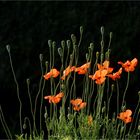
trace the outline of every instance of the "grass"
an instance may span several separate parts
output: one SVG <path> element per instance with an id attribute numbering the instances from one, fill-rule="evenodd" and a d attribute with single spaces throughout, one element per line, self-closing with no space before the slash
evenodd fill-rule
<path id="1" fill-rule="evenodd" d="M 85 61 L 83 65 L 79 65 L 80 56 L 79 51 L 83 34 L 83 27 L 80 27 L 80 38 L 78 42 L 74 34 L 71 35 L 71 40 L 61 41 L 61 47 L 58 48 L 58 53 L 60 57 L 61 66 L 55 65 L 56 56 L 55 52 L 57 48 L 55 42 L 50 40 L 48 42 L 50 53 L 50 60 L 45 62 L 42 54 L 40 54 L 41 77 L 39 83 L 39 88 L 34 103 L 30 93 L 30 79 L 27 79 L 28 96 L 30 103 L 31 118 L 27 116 L 23 118 L 22 113 L 22 104 L 19 86 L 14 71 L 9 45 L 6 46 L 9 56 L 10 63 L 15 82 L 17 89 L 17 95 L 19 103 L 19 113 L 20 133 L 12 136 L 4 116 L 1 106 L 0 107 L 0 119 L 3 127 L 8 139 L 12 139 L 23 140 L 28 139 L 41 140 L 45 139 L 54 140 L 60 139 L 64 140 L 95 139 L 139 139 L 140 137 L 139 112 L 140 94 L 138 93 L 139 100 L 135 110 L 127 107 L 128 105 L 125 100 L 128 90 L 130 77 L 137 65 L 137 57 L 130 61 L 122 62 L 118 62 L 120 70 L 112 68 L 109 64 L 112 60 L 110 60 L 110 50 L 112 35 L 110 32 L 110 38 L 107 48 L 104 44 L 104 27 L 101 27 L 101 41 L 99 50 L 94 53 L 94 43 L 90 43 L 87 53 L 85 55 Z M 121 77 L 124 73 L 128 74 L 126 85 L 123 85 L 125 91 L 120 91 L 119 84 Z M 113 107 L 111 103 L 114 96 L 116 94 L 114 101 L 117 105 Z M 54 67 L 56 66 L 60 69 L 58 70 Z"/>

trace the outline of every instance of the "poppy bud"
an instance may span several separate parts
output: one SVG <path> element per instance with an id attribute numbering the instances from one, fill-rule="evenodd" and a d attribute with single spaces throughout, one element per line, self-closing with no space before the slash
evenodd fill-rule
<path id="1" fill-rule="evenodd" d="M 44 60 L 43 59 L 43 54 L 40 54 L 39 57 L 40 61 Z"/>
<path id="2" fill-rule="evenodd" d="M 114 33 L 110 32 L 110 39 L 112 39 L 113 34 Z"/>
<path id="3" fill-rule="evenodd" d="M 70 48 L 71 42 L 72 41 L 68 40 L 67 40 L 66 44 L 67 42 L 67 47 Z"/>
<path id="4" fill-rule="evenodd" d="M 106 107 L 104 106 L 102 109 L 102 113 L 104 113 L 106 111 Z"/>
<path id="5" fill-rule="evenodd" d="M 65 41 L 63 40 L 62 39 L 61 44 L 61 45 L 64 50 L 65 45 Z"/>
<path id="6" fill-rule="evenodd" d="M 6 45 L 6 48 L 9 53 L 10 51 L 10 45 L 8 45 L 10 44 Z"/>
<path id="7" fill-rule="evenodd" d="M 138 91 L 138 95 L 140 96 L 140 91 Z"/>
<path id="8" fill-rule="evenodd" d="M 45 62 L 46 70 L 48 69 L 48 61 Z"/>
<path id="9" fill-rule="evenodd" d="M 83 32 L 83 26 L 80 26 L 80 33 L 82 36 Z"/>
<path id="10" fill-rule="evenodd" d="M 99 56 L 99 52 L 96 52 L 96 58 L 97 60 Z"/>
<path id="11" fill-rule="evenodd" d="M 140 132 L 140 126 L 139 124 L 138 129 Z"/>
<path id="12" fill-rule="evenodd" d="M 104 32 L 104 27 L 102 25 L 101 29 L 101 33 L 103 36 Z"/>
<path id="13" fill-rule="evenodd" d="M 53 49 L 56 45 L 56 42 L 54 40 L 52 43 L 52 44 Z"/>
<path id="14" fill-rule="evenodd" d="M 27 126 L 24 122 L 23 127 L 24 130 L 25 128 L 26 130 Z"/>
<path id="15" fill-rule="evenodd" d="M 52 40 L 48 40 L 48 44 L 50 48 L 52 45 Z"/>
<path id="16" fill-rule="evenodd" d="M 73 33 L 71 36 L 72 43 L 75 44 L 76 44 L 76 37 Z"/>
<path id="17" fill-rule="evenodd" d="M 26 80 L 28 86 L 30 83 L 30 79 L 28 78 Z"/>
<path id="18" fill-rule="evenodd" d="M 94 44 L 92 43 L 90 43 L 90 47 L 89 47 L 93 52 Z"/>
<path id="19" fill-rule="evenodd" d="M 58 48 L 58 52 L 61 57 L 62 55 L 62 48 Z"/>

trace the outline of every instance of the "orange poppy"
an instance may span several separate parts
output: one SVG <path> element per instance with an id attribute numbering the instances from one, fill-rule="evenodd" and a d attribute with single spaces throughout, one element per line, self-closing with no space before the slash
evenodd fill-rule
<path id="1" fill-rule="evenodd" d="M 98 69 L 101 70 L 105 70 L 103 69 L 108 70 L 108 73 L 111 73 L 113 70 L 113 68 L 109 67 L 110 62 L 107 60 L 105 60 L 101 66 L 101 64 L 97 64 Z"/>
<path id="2" fill-rule="evenodd" d="M 49 103 L 54 103 L 55 104 L 59 103 L 61 99 L 64 95 L 64 94 L 65 93 L 61 92 L 55 96 L 53 95 L 54 96 L 48 95 L 50 96 L 45 96 L 44 99 L 48 99 L 49 101 Z"/>
<path id="3" fill-rule="evenodd" d="M 109 77 L 113 80 L 119 79 L 122 72 L 122 68 L 121 68 L 115 73 L 106 75 Z"/>
<path id="4" fill-rule="evenodd" d="M 71 100 L 71 104 L 73 105 L 73 109 L 76 111 L 80 111 L 79 110 L 84 108 L 86 106 L 86 102 L 82 102 L 82 99 L 78 99 L 80 98 L 73 100 Z"/>
<path id="5" fill-rule="evenodd" d="M 104 70 L 106 69 L 102 70 L 97 70 L 94 75 L 89 75 L 89 79 L 90 77 L 93 81 L 94 79 L 96 84 L 100 84 L 104 83 L 104 82 L 106 78 L 105 76 L 107 75 L 108 71 L 109 70 Z"/>
<path id="6" fill-rule="evenodd" d="M 56 69 L 54 68 L 50 70 L 51 71 L 47 73 L 42 77 L 46 78 L 44 79 L 47 80 L 51 77 L 56 78 L 59 74 L 60 72 Z"/>
<path id="7" fill-rule="evenodd" d="M 63 72 L 63 76 L 60 78 L 63 80 L 65 80 L 66 76 L 70 74 L 68 73 L 70 73 L 75 70 L 75 66 L 70 67 L 72 66 L 68 66 Z"/>
<path id="8" fill-rule="evenodd" d="M 131 61 L 128 60 L 124 63 L 120 61 L 118 63 L 119 65 L 120 63 L 126 72 L 130 72 L 134 71 L 136 66 L 138 62 L 137 58 L 135 58 Z"/>
<path id="9" fill-rule="evenodd" d="M 125 124 L 132 122 L 132 116 L 131 118 L 132 112 L 130 109 L 128 109 L 125 111 L 120 113 L 117 117 L 118 118 L 122 120 L 123 121 L 125 122 L 123 123 L 127 123 Z"/>
<path id="10" fill-rule="evenodd" d="M 86 74 L 88 69 L 90 66 L 90 62 L 88 62 L 83 65 L 79 67 L 75 68 L 75 72 L 78 72 L 78 74 Z"/>

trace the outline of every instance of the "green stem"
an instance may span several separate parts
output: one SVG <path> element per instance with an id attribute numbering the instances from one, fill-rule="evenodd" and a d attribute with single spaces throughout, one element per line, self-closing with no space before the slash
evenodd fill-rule
<path id="1" fill-rule="evenodd" d="M 19 104 L 19 113 L 20 125 L 20 129 L 21 135 L 23 131 L 22 126 L 22 119 L 21 114 L 22 108 L 22 104 L 19 94 L 19 87 L 15 74 L 12 62 L 12 60 L 10 52 L 10 46 L 9 45 L 5 46 L 7 47 L 8 55 L 9 53 L 10 64 L 12 71 L 14 79 L 16 85 L 17 95 L 19 102 L 20 106 Z"/>
<path id="2" fill-rule="evenodd" d="M 123 95 L 122 102 L 122 107 L 124 103 L 124 101 L 128 87 L 129 84 L 130 74 L 128 71 L 127 82 L 126 87 Z"/>
<path id="3" fill-rule="evenodd" d="M 4 130 L 6 134 L 7 138 L 12 140 L 12 136 L 7 124 L 5 120 L 5 118 L 3 114 L 3 112 L 0 104 L 0 119 Z"/>

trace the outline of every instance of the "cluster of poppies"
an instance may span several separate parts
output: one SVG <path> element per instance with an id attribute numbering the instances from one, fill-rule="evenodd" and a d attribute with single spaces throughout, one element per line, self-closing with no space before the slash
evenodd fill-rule
<path id="1" fill-rule="evenodd" d="M 124 63 L 120 61 L 117 63 L 121 65 L 121 66 L 117 72 L 113 73 L 113 68 L 111 67 L 109 67 L 109 62 L 110 61 L 106 60 L 101 64 L 97 64 L 97 69 L 93 75 L 89 75 L 89 79 L 90 78 L 93 80 L 95 80 L 95 83 L 101 85 L 99 84 L 103 84 L 105 81 L 107 76 L 113 80 L 119 79 L 122 73 L 123 68 L 125 70 L 123 71 L 130 72 L 134 71 L 136 66 L 138 62 L 137 58 L 135 58 L 131 61 L 128 60 Z M 68 75 L 72 72 L 76 72 L 81 75 L 83 75 L 87 73 L 91 63 L 89 62 L 88 62 L 83 65 L 79 67 L 73 66 L 68 66 L 63 72 L 61 77 L 60 78 L 61 80 L 65 80 Z M 74 99 L 70 101 L 75 111 L 79 111 L 80 110 L 86 106 L 86 102 L 83 102 L 82 99 L 79 98 L 74 100 Z M 49 103 L 53 103 L 55 104 L 59 103 L 64 95 L 65 94 L 61 92 L 54 96 L 54 95 L 45 96 L 44 99 L 48 99 L 49 101 Z M 123 112 L 118 115 L 118 118 L 122 120 L 126 123 L 128 123 L 132 121 L 132 118 L 130 117 L 132 113 L 132 111 L 130 110 L 126 110 L 126 112 Z M 55 78 L 59 76 L 60 72 L 57 69 L 53 68 L 47 73 L 43 76 L 45 79 L 46 80 L 50 79 L 51 77 Z"/>

